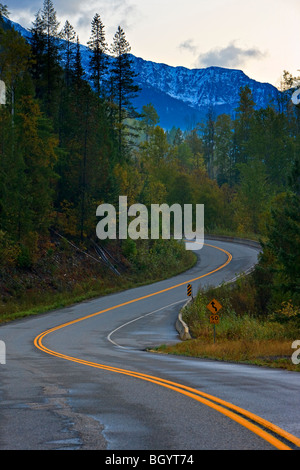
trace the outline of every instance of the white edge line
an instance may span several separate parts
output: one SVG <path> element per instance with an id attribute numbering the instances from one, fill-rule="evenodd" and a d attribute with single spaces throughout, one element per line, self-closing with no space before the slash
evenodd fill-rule
<path id="1" fill-rule="evenodd" d="M 143 318 L 158 312 L 164 309 L 172 306 L 186 301 L 186 299 L 182 299 L 184 300 L 177 301 L 168 305 L 162 307 L 158 309 L 141 316 L 123 324 L 117 328 L 110 332 L 107 338 L 111 343 L 120 348 L 125 349 L 130 349 L 132 348 L 122 346 L 117 343 L 111 339 L 111 335 L 112 335 L 117 331 L 122 328 L 130 324 Z"/>

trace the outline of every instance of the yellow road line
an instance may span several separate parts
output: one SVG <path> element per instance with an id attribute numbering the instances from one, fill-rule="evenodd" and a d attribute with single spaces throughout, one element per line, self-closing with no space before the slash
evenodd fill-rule
<path id="1" fill-rule="evenodd" d="M 232 259 L 232 255 L 227 251 L 221 248 L 206 244 L 204 245 L 208 246 L 213 247 L 225 253 L 228 257 L 225 263 L 219 267 L 212 271 L 197 277 L 169 287 L 164 289 L 129 301 L 116 305 L 95 313 L 71 321 L 47 330 L 47 334 L 70 325 L 80 322 L 99 315 L 106 312 L 125 306 L 129 304 L 137 302 L 148 298 L 168 291 L 177 288 L 181 286 L 195 281 L 212 274 L 218 271 L 223 268 L 228 264 L 229 264 Z"/>
<path id="2" fill-rule="evenodd" d="M 300 439 L 299 439 L 267 421 L 243 409 L 223 400 L 190 387 L 153 376 L 132 371 L 104 365 L 65 355 L 52 350 L 43 345 L 42 340 L 49 334 L 76 323 L 135 302 L 148 298 L 192 282 L 214 273 L 225 267 L 232 259 L 232 255 L 227 251 L 221 248 L 204 244 L 224 252 L 227 256 L 227 261 L 219 267 L 212 271 L 195 278 L 170 287 L 108 308 L 103 310 L 57 326 L 50 329 L 40 334 L 34 339 L 34 343 L 37 348 L 50 355 L 88 366 L 122 374 L 148 381 L 173 390 L 196 400 L 231 418 L 276 447 L 281 450 L 291 450 L 291 448 L 284 444 L 279 440 L 267 432 L 235 413 L 236 412 L 252 420 L 280 436 L 300 447 Z M 228 408 L 235 412 L 229 411 Z"/>
<path id="3" fill-rule="evenodd" d="M 216 397 L 186 386 L 157 377 L 144 374 L 124 369 L 117 368 L 98 363 L 92 362 L 58 353 L 47 348 L 42 344 L 42 340 L 47 332 L 36 338 L 36 346 L 43 351 L 51 355 L 87 366 L 92 367 L 133 377 L 160 385 L 192 398 L 202 403 L 227 416 L 261 437 L 268 442 L 280 450 L 291 450 L 291 448 L 284 444 L 279 440 L 257 426 L 251 423 L 244 418 L 226 409 L 227 408 L 237 411 L 241 414 L 260 424 L 293 443 L 300 446 L 300 440 L 269 422 L 249 412 Z M 223 404 L 223 407 L 217 404 Z"/>

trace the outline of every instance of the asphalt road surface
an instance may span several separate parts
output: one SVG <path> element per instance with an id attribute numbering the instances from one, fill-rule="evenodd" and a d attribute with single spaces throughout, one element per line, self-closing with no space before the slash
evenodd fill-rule
<path id="1" fill-rule="evenodd" d="M 180 451 L 227 449 L 242 450 L 295 449 L 300 442 L 299 374 L 291 372 L 245 365 L 151 353 L 146 351 L 147 347 L 180 341 L 174 325 L 179 311 L 187 300 L 187 283 L 192 283 L 194 295 L 200 286 L 214 286 L 232 279 L 239 273 L 247 271 L 257 260 L 258 250 L 249 246 L 225 242 L 206 240 L 205 245 L 198 253 L 199 261 L 191 270 L 165 281 L 92 300 L 60 310 L 13 322 L 0 327 L 0 339 L 6 344 L 6 364 L 0 364 L 0 449 L 23 450 L 125 450 Z"/>

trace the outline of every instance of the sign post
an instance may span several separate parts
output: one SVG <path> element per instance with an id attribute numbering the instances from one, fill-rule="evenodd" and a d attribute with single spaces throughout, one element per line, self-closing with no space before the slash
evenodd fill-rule
<path id="1" fill-rule="evenodd" d="M 187 296 L 189 296 L 193 298 L 192 291 L 192 286 L 191 284 L 187 284 Z"/>
<path id="2" fill-rule="evenodd" d="M 208 311 L 209 309 L 211 313 L 210 318 L 210 323 L 212 323 L 214 327 L 214 342 L 215 344 L 216 330 L 216 324 L 220 323 L 219 322 L 219 317 L 218 313 L 222 306 L 216 299 L 214 299 L 207 305 Z"/>

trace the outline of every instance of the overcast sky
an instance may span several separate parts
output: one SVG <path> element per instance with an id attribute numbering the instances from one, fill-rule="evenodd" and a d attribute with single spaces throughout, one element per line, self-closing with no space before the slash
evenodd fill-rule
<path id="1" fill-rule="evenodd" d="M 89 40 L 91 21 L 95 13 L 99 14 L 105 27 L 106 39 L 110 45 L 119 24 L 123 28 L 130 43 L 133 54 L 144 59 L 167 64 L 173 66 L 182 66 L 190 68 L 201 68 L 213 65 L 224 67 L 241 69 L 251 78 L 278 86 L 283 70 L 287 70 L 294 75 L 300 75 L 300 30 L 299 26 L 300 10 L 300 0 L 116 0 L 53 0 L 57 15 L 62 27 L 67 18 L 74 27 L 83 45 Z M 2 4 L 7 4 L 11 20 L 18 22 L 25 27 L 30 27 L 38 10 L 43 6 L 43 0 L 2 0 Z"/>

